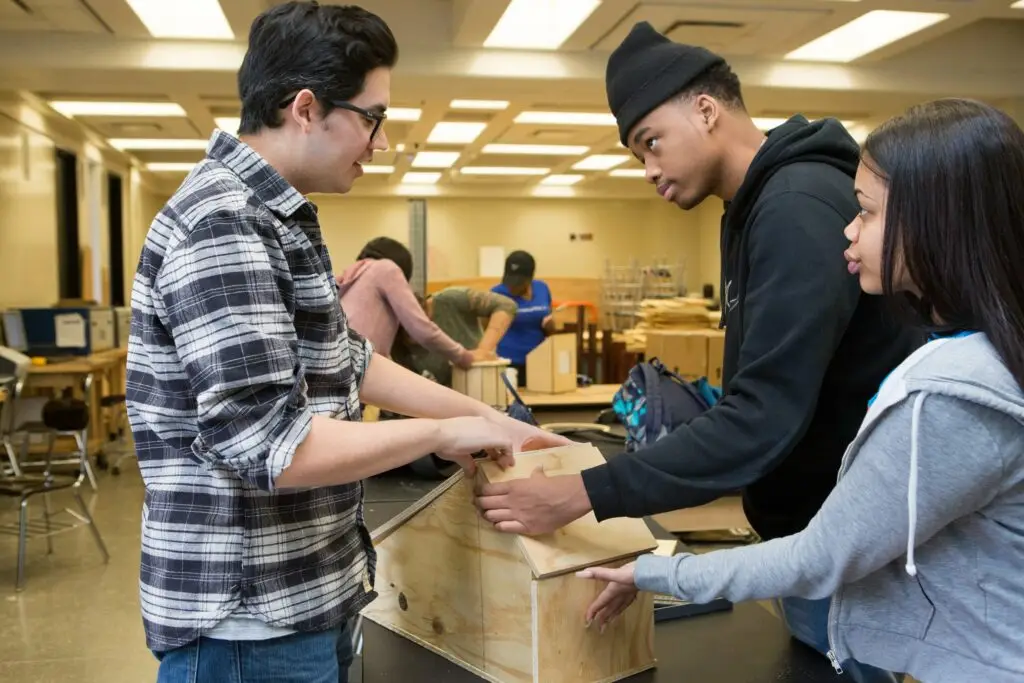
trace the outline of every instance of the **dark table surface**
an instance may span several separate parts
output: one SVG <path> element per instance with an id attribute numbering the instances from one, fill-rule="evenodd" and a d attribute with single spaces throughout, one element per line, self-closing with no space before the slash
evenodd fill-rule
<path id="1" fill-rule="evenodd" d="M 840 683 L 843 679 L 835 674 L 825 657 L 792 640 L 782 623 L 758 604 L 739 604 L 729 611 L 658 623 L 655 629 L 657 668 L 627 679 L 632 683 Z M 414 683 L 420 681 L 432 683 L 478 683 L 481 679 L 441 657 L 371 622 L 363 620 L 363 649 L 350 674 L 351 683 Z M 421 479 L 403 469 L 371 479 L 366 484 L 366 515 L 368 527 L 374 528 L 390 519 L 436 486 L 440 482 Z"/>

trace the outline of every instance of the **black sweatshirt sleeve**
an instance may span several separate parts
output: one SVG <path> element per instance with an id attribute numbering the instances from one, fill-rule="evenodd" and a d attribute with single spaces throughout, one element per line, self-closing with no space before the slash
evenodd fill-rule
<path id="1" fill-rule="evenodd" d="M 597 520 L 625 516 L 636 517 L 700 505 L 756 481 L 772 469 L 804 435 L 813 416 L 824 374 L 856 308 L 860 289 L 847 271 L 843 250 L 848 245 L 842 233 L 847 221 L 835 208 L 815 197 L 797 192 L 785 192 L 766 200 L 750 219 L 748 245 L 749 272 L 743 306 L 744 331 L 739 360 L 725 396 L 714 408 L 637 453 L 617 457 L 582 474 Z"/>

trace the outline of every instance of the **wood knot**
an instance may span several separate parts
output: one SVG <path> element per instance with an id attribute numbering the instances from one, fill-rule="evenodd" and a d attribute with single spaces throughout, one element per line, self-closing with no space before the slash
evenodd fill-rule
<path id="1" fill-rule="evenodd" d="M 432 621 L 432 628 L 436 635 L 443 635 L 445 631 L 444 625 L 442 621 L 439 617 L 435 617 Z"/>
<path id="2" fill-rule="evenodd" d="M 398 597 L 399 606 L 402 611 L 407 611 L 408 607 L 408 602 L 406 597 L 404 593 L 400 593 Z"/>

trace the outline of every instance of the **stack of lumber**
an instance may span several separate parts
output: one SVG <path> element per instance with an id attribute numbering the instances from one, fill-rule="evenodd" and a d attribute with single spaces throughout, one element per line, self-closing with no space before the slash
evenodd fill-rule
<path id="1" fill-rule="evenodd" d="M 638 327 L 646 329 L 670 329 L 707 328 L 709 324 L 707 307 L 709 302 L 703 298 L 685 297 L 666 299 L 646 299 L 641 302 L 639 313 L 640 323 Z"/>

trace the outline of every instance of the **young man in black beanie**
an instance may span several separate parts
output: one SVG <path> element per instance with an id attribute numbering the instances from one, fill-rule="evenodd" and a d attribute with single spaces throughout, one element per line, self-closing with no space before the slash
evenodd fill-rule
<path id="1" fill-rule="evenodd" d="M 797 115 L 765 136 L 746 113 L 738 78 L 722 58 L 702 48 L 673 43 L 644 22 L 637 24 L 609 59 L 606 84 L 610 107 L 617 120 L 621 140 L 646 166 L 646 176 L 663 198 L 689 211 L 713 194 L 727 203 L 722 222 L 722 301 L 725 330 L 724 399 L 709 411 L 634 455 L 619 457 L 576 476 L 546 477 L 540 472 L 529 480 L 482 488 L 478 502 L 486 517 L 504 531 L 537 534 L 554 530 L 592 510 L 599 520 L 623 516 L 636 517 L 699 505 L 744 488 L 744 509 L 754 529 L 767 540 L 803 530 L 833 488 L 844 450 L 855 435 L 870 400 L 883 378 L 913 350 L 916 340 L 886 315 L 881 298 L 862 295 L 857 279 L 850 276 L 842 253 L 848 244 L 842 232 L 858 213 L 852 185 L 859 158 L 858 145 L 836 120 L 809 121 Z M 826 601 L 786 601 L 784 612 L 795 636 L 825 652 Z M 891 674 L 866 670 L 854 680 L 893 680 Z"/>

